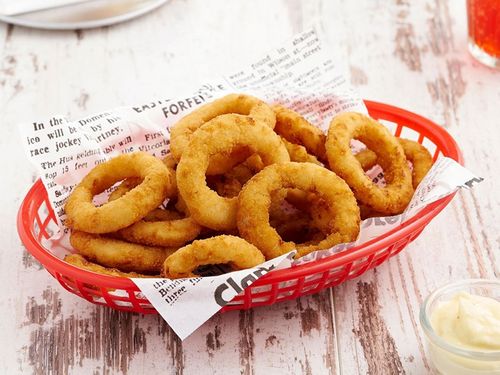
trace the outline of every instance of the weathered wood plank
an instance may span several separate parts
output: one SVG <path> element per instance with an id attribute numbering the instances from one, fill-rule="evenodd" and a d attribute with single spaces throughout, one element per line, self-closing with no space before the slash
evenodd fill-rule
<path id="1" fill-rule="evenodd" d="M 374 3 L 352 4 L 344 10 L 346 14 L 358 12 L 359 18 L 350 18 L 352 35 L 344 35 L 339 44 L 348 45 L 355 40 L 358 48 L 349 47 L 348 51 L 353 83 L 368 97 L 396 104 L 427 116 L 446 127 L 456 138 L 462 149 L 467 165 L 482 176 L 492 176 L 498 152 L 493 145 L 500 140 L 493 101 L 498 100 L 500 81 L 499 75 L 475 62 L 466 52 L 465 10 L 461 2 L 431 1 L 418 3 L 400 1 L 377 13 L 376 24 L 383 27 L 365 28 L 362 24 L 367 22 L 366 15 L 373 10 Z M 470 192 L 462 192 L 405 252 L 357 280 L 345 284 L 334 290 L 338 340 L 346 344 L 346 348 L 339 347 L 343 373 L 366 373 L 375 374 L 398 373 L 426 373 L 430 371 L 430 363 L 424 352 L 423 334 L 418 323 L 418 311 L 424 297 L 435 288 L 449 281 L 472 277 L 498 277 L 498 231 L 493 227 L 497 221 L 499 200 L 495 196 L 492 178 Z M 367 323 L 371 327 L 362 329 Z"/>

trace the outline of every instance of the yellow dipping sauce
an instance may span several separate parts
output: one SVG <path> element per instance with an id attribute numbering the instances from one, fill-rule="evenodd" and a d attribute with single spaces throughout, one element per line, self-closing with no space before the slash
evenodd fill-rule
<path id="1" fill-rule="evenodd" d="M 459 292 L 449 300 L 439 302 L 430 315 L 430 321 L 434 332 L 450 345 L 467 351 L 479 353 L 499 353 L 498 360 L 486 360 L 477 355 L 463 356 L 441 348 L 430 342 L 429 349 L 432 360 L 438 371 L 443 374 L 458 375 L 473 375 L 500 374 L 500 302 L 494 299 L 477 295 L 472 295 L 466 292 Z"/>
<path id="2" fill-rule="evenodd" d="M 431 323 L 436 334 L 451 344 L 464 349 L 478 351 L 500 351 L 500 302 L 491 298 L 476 295 L 472 295 L 466 292 L 459 292 L 451 300 L 440 302 L 431 315 Z"/>

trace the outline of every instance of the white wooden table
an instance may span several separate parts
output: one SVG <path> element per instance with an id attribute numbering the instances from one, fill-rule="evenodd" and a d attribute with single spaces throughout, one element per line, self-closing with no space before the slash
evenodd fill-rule
<path id="1" fill-rule="evenodd" d="M 395 1 L 231 1 L 173 0 L 158 11 L 129 23 L 90 31 L 47 32 L 0 25 L 0 145 L 1 159 L 0 284 L 4 290 L 0 303 L 0 374 L 158 374 L 163 373 L 214 374 L 325 374 L 423 374 L 431 372 L 418 319 L 419 305 L 429 292 L 447 281 L 473 277 L 496 278 L 500 271 L 499 235 L 500 205 L 496 180 L 500 153 L 500 74 L 475 62 L 466 51 L 465 2 L 457 0 Z M 16 233 L 15 218 L 20 202 L 36 176 L 21 147 L 17 127 L 36 118 L 58 113 L 74 117 L 125 104 L 132 104 L 170 92 L 184 92 L 203 79 L 233 69 L 272 48 L 317 20 L 330 41 L 332 55 L 347 63 L 353 83 L 365 98 L 386 102 L 418 112 L 445 126 L 462 147 L 467 167 L 486 179 L 472 191 L 462 192 L 406 251 L 361 277 L 313 296 L 248 311 L 218 314 L 182 343 L 159 317 L 122 313 L 93 305 L 63 290 L 24 249 Z"/>

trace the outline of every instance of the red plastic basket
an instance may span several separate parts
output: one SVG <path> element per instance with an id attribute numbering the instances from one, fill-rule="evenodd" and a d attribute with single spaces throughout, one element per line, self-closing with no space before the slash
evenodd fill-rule
<path id="1" fill-rule="evenodd" d="M 396 228 L 364 244 L 316 261 L 284 270 L 273 271 L 258 280 L 230 302 L 222 311 L 242 309 L 271 304 L 281 301 L 296 298 L 302 295 L 315 293 L 323 289 L 337 285 L 345 281 L 359 276 L 368 270 L 379 265 L 399 252 L 419 235 L 425 227 L 453 198 L 452 194 L 428 206 L 417 215 Z M 56 217 L 49 203 L 47 193 L 40 179 L 32 187 L 26 196 L 19 210 L 17 221 L 19 235 L 27 249 L 60 283 L 64 288 L 95 304 L 105 305 L 119 310 L 132 311 L 142 313 L 156 313 L 156 311 L 130 279 L 104 275 L 87 271 L 68 264 L 53 255 L 41 243 L 42 238 L 49 238 L 47 227 Z M 396 136 L 407 136 L 406 132 L 412 133 L 414 139 L 428 147 L 435 147 L 434 160 L 440 155 L 447 156 L 463 164 L 461 153 L 455 141 L 443 128 L 423 117 L 397 107 L 365 100 L 369 113 L 373 118 L 389 122 Z"/>

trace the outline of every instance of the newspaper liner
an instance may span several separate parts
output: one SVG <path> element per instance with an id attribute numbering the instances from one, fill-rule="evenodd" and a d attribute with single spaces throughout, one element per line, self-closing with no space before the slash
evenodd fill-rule
<path id="1" fill-rule="evenodd" d="M 326 132 L 330 118 L 339 113 L 347 111 L 367 112 L 363 102 L 350 86 L 340 71 L 339 65 L 329 56 L 315 28 L 295 36 L 292 40 L 241 70 L 201 85 L 193 94 L 171 99 L 160 99 L 134 106 L 117 108 L 74 121 L 58 116 L 21 127 L 22 137 L 28 157 L 38 169 L 59 223 L 49 228 L 53 236 L 42 244 L 61 259 L 73 251 L 69 243 L 69 230 L 65 226 L 64 202 L 75 185 L 95 166 L 116 155 L 138 151 L 146 151 L 158 157 L 165 157 L 169 147 L 169 128 L 180 118 L 201 105 L 232 92 L 250 93 L 271 103 L 280 103 L 297 111 Z M 271 269 L 285 268 L 317 260 L 365 242 L 391 230 L 413 216 L 427 205 L 463 187 L 469 187 L 480 179 L 451 159 L 440 157 L 417 189 L 410 204 L 403 214 L 389 217 L 373 218 L 362 221 L 359 238 L 355 242 L 336 246 L 330 249 L 312 253 L 297 260 L 292 260 L 293 252 L 266 262 L 255 268 L 212 277 L 179 280 L 157 279 L 132 279 L 180 338 L 184 339 L 245 288 Z M 380 168 L 376 167 L 368 173 L 377 182 L 383 177 Z M 96 202 L 105 202 L 110 190 L 96 197 Z M 223 304 L 216 296 L 222 285 L 228 286 L 223 292 Z M 360 149 L 356 143 L 352 149 Z"/>

